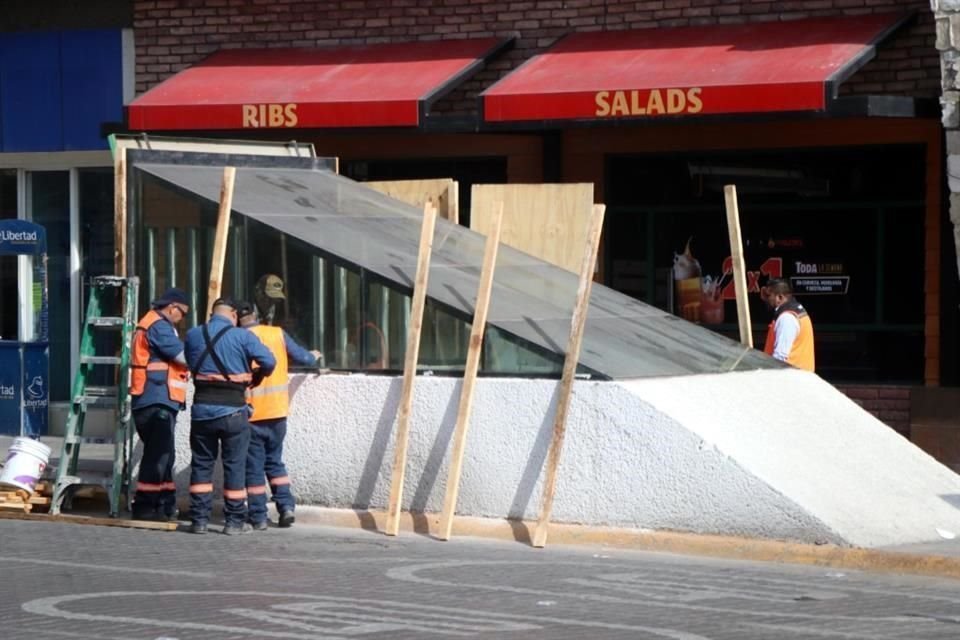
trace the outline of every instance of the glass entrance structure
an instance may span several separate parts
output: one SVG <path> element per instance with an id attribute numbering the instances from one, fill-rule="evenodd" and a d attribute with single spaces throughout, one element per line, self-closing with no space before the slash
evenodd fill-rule
<path id="1" fill-rule="evenodd" d="M 256 281 L 267 274 L 281 278 L 286 290 L 276 321 L 298 340 L 325 353 L 329 366 L 356 371 L 399 371 L 403 367 L 407 320 L 417 261 L 421 211 L 335 173 L 331 162 L 316 158 L 273 158 L 129 149 L 128 269 L 146 282 L 145 304 L 166 286 L 183 286 L 192 295 L 193 323 L 203 321 L 196 310 L 206 309 L 205 295 L 224 166 L 238 167 L 222 294 L 250 300 Z M 599 284 L 593 288 L 578 372 L 597 380 L 721 372 L 783 366 L 759 352 Z M 498 258 L 481 366 L 482 375 L 560 377 L 577 285 L 577 275 L 504 245 Z M 447 220 L 436 221 L 419 366 L 423 370 L 456 375 L 464 365 L 485 237 Z"/>

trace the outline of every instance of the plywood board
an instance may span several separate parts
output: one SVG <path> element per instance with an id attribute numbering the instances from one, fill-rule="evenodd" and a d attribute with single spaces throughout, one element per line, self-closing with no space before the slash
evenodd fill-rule
<path id="1" fill-rule="evenodd" d="M 741 342 L 748 347 L 753 348 L 753 340 L 747 290 L 745 262 L 744 258 L 740 225 L 737 193 L 735 185 L 726 185 L 724 189 L 728 228 L 733 266 L 733 276 L 737 306 L 737 313 Z"/>
<path id="2" fill-rule="evenodd" d="M 454 433 L 454 444 L 448 476 L 442 516 L 438 537 L 444 541 L 451 537 L 453 520 L 459 491 L 459 485 L 473 398 L 473 390 L 476 382 L 492 288 L 494 272 L 498 250 L 503 211 L 501 202 L 494 215 L 493 230 L 487 238 L 475 310 L 471 325 L 471 332 Z"/>
<path id="3" fill-rule="evenodd" d="M 438 216 L 453 222 L 459 222 L 458 197 L 458 183 L 454 180 L 448 178 L 436 179 L 385 181 L 372 181 L 363 183 L 367 186 L 398 200 L 421 208 L 430 200 L 437 209 Z"/>
<path id="4" fill-rule="evenodd" d="M 224 264 L 226 255 L 234 186 L 236 174 L 236 167 L 225 167 L 223 180 L 220 195 L 220 202 L 208 289 L 207 304 L 207 318 L 212 311 L 213 303 L 220 297 L 222 284 Z"/>
<path id="5" fill-rule="evenodd" d="M 587 239 L 582 250 L 579 283 L 571 324 L 571 329 L 566 351 L 556 412 L 554 418 L 553 431 L 547 457 L 541 509 L 532 545 L 539 548 L 545 546 L 555 493 L 559 462 L 565 436 L 566 421 L 569 410 L 573 385 L 588 311 L 590 294 L 602 231 L 606 205 L 594 205 L 592 209 L 592 215 Z"/>
<path id="6" fill-rule="evenodd" d="M 492 227 L 492 216 L 498 202 L 504 202 L 504 215 L 502 225 L 501 242 L 575 273 L 579 272 L 594 202 L 593 183 L 569 184 L 532 184 L 476 185 L 472 186 L 470 228 L 488 236 Z"/>
<path id="7" fill-rule="evenodd" d="M 412 305 L 405 362 L 397 431 L 387 523 L 385 533 L 392 536 L 397 535 L 399 530 L 399 518 L 402 500 L 413 399 L 413 385 L 416 374 L 421 334 L 434 232 L 437 212 L 429 201 L 424 206 L 424 211 Z"/>

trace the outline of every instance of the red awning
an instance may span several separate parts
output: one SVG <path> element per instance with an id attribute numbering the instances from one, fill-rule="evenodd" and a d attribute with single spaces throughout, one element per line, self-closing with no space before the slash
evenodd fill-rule
<path id="1" fill-rule="evenodd" d="M 483 117 L 486 122 L 513 122 L 581 119 L 596 120 L 689 115 L 821 111 L 836 94 L 836 86 L 873 57 L 875 44 L 907 20 L 902 14 L 879 14 L 735 25 L 720 25 L 572 34 L 515 70 L 482 94 Z"/>
<path id="2" fill-rule="evenodd" d="M 136 130 L 207 130 L 261 128 L 304 128 L 418 126 L 430 104 L 476 70 L 507 43 L 492 38 L 308 49 L 250 49 L 222 50 L 156 86 L 129 104 L 129 128 Z"/>

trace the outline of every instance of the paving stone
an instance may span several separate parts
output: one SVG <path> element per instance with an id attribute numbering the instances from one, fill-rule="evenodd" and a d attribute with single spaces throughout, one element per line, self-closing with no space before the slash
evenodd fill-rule
<path id="1" fill-rule="evenodd" d="M 81 638 L 85 640 L 285 638 L 376 638 L 607 639 L 736 640 L 830 638 L 871 638 L 879 640 L 954 640 L 960 633 L 960 581 L 841 571 L 823 568 L 715 560 L 674 555 L 556 546 L 537 551 L 522 544 L 460 538 L 445 543 L 414 534 L 391 539 L 377 533 L 321 528 L 274 529 L 243 537 L 208 536 L 35 522 L 0 521 L 0 636 L 6 640 Z"/>

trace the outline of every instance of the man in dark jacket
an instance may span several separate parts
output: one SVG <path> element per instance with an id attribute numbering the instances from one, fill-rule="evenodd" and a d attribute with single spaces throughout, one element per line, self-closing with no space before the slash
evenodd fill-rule
<path id="1" fill-rule="evenodd" d="M 183 344 L 178 336 L 176 326 L 190 310 L 186 295 L 181 289 L 171 288 L 151 303 L 151 308 L 138 323 L 133 338 L 131 362 L 131 388 L 133 418 L 137 432 L 143 444 L 143 451 L 132 509 L 134 519 L 166 520 L 173 521 L 178 517 L 173 470 L 175 459 L 174 435 L 177 415 L 185 406 L 187 382 L 187 370 Z"/>
<path id="2" fill-rule="evenodd" d="M 212 315 L 208 323 L 191 329 L 186 336 L 186 358 L 194 379 L 195 394 L 191 411 L 191 428 L 190 441 L 192 456 L 190 494 L 191 533 L 206 533 L 212 505 L 213 491 L 213 472 L 218 452 L 222 450 L 224 485 L 224 533 L 229 535 L 242 534 L 252 530 L 247 520 L 245 462 L 250 435 L 249 410 L 246 399 L 247 389 L 272 372 L 276 365 L 275 357 L 253 333 L 237 327 L 237 302 L 222 297 L 214 302 Z M 253 361 L 258 365 L 256 381 L 252 371 Z"/>

